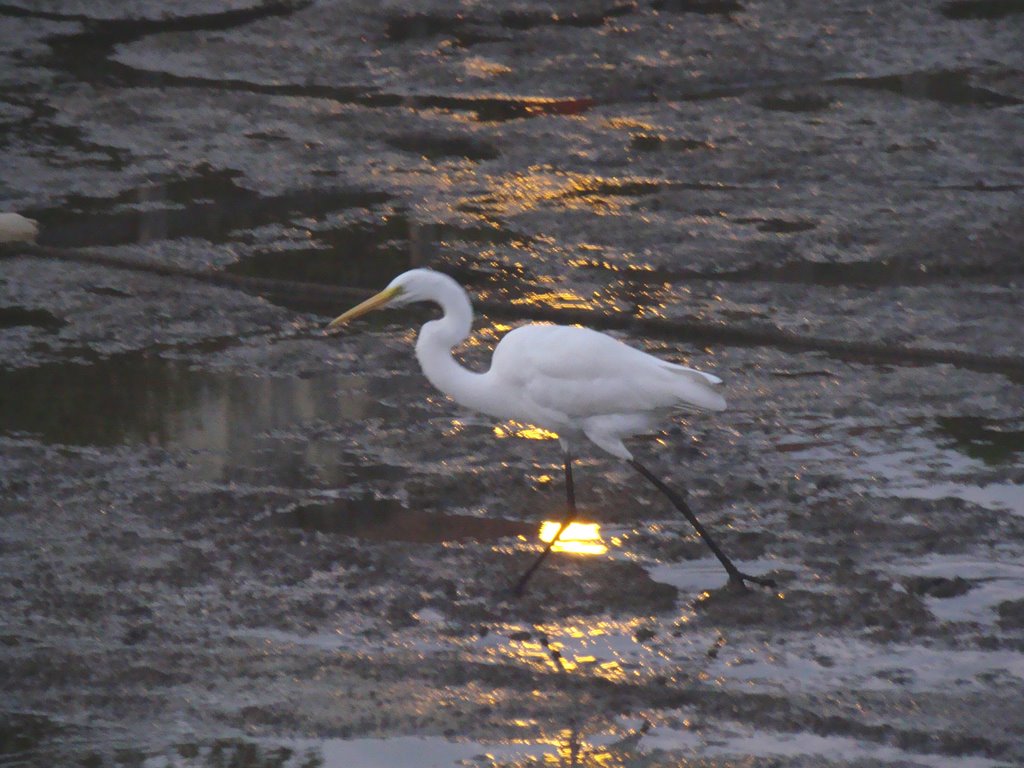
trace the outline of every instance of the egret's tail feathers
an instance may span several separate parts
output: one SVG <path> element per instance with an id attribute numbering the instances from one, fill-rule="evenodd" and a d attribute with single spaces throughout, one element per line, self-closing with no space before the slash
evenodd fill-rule
<path id="1" fill-rule="evenodd" d="M 663 362 L 663 367 L 673 373 L 701 384 L 721 385 L 722 380 L 715 375 L 669 362 Z"/>
<path id="2" fill-rule="evenodd" d="M 714 389 L 723 382 L 716 376 L 686 367 L 671 364 L 666 367 L 682 379 L 679 394 L 681 408 L 692 408 L 717 412 L 724 411 L 727 407 L 726 399 Z"/>
<path id="3" fill-rule="evenodd" d="M 707 386 L 697 387 L 688 387 L 686 392 L 680 405 L 685 409 L 693 409 L 717 412 L 723 411 L 727 409 L 727 403 L 724 397 Z"/>

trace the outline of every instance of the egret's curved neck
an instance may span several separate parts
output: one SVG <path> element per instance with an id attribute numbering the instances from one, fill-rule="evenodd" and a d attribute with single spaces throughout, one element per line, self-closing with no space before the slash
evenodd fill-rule
<path id="1" fill-rule="evenodd" d="M 426 323 L 421 329 L 416 344 L 416 356 L 425 375 L 434 386 L 461 404 L 478 411 L 494 414 L 495 398 L 486 383 L 487 375 L 473 372 L 461 366 L 451 355 L 452 348 L 466 340 L 470 336 L 472 325 L 472 307 L 466 292 L 454 281 L 437 286 L 431 298 L 443 309 L 443 318 Z"/>

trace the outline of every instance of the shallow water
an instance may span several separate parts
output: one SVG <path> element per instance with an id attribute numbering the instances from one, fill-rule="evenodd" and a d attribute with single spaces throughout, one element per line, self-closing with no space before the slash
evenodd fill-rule
<path id="1" fill-rule="evenodd" d="M 273 434 L 302 425 L 361 421 L 371 414 L 387 413 L 387 408 L 368 396 L 365 378 L 332 373 L 303 379 L 206 370 L 184 360 L 143 353 L 118 356 L 89 362 L 79 360 L 0 372 L 0 431 L 9 435 L 27 435 L 57 445 L 105 446 L 138 444 L 187 452 L 199 477 L 219 479 L 234 466 L 286 462 L 294 451 L 286 439 Z"/>

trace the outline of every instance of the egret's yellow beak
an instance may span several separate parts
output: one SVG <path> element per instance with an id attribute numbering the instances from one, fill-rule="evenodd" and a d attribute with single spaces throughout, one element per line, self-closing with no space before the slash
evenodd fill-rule
<path id="1" fill-rule="evenodd" d="M 345 312 L 333 320 L 327 325 L 326 330 L 333 330 L 353 319 L 374 310 L 384 306 L 402 292 L 402 288 L 398 287 L 390 287 Z"/>

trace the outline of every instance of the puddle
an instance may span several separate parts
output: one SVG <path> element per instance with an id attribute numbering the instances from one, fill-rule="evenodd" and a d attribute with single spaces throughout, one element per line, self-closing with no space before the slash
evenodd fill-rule
<path id="1" fill-rule="evenodd" d="M 829 84 L 851 86 L 870 89 L 889 91 L 909 98 L 930 100 L 948 104 L 990 107 L 997 107 L 1021 104 L 1019 99 L 972 84 L 969 71 L 948 70 L 936 72 L 922 72 L 874 77 L 837 78 L 829 81 Z"/>
<path id="2" fill-rule="evenodd" d="M 497 244 L 517 241 L 515 235 L 498 226 L 460 227 L 445 224 L 413 221 L 403 214 L 396 213 L 370 221 L 360 221 L 329 228 L 311 229 L 308 237 L 317 247 L 263 252 L 245 258 L 227 267 L 226 272 L 237 275 L 372 289 L 379 289 L 400 273 L 411 268 L 432 265 L 439 250 L 458 244 Z M 465 284 L 472 286 L 484 280 L 490 282 L 503 277 L 493 270 L 483 272 L 470 267 L 452 269 L 446 265 L 444 269 Z"/>
<path id="3" fill-rule="evenodd" d="M 1004 510 L 1024 516 L 1024 486 L 995 471 L 996 466 L 1002 469 L 1018 449 L 1020 436 L 1010 436 L 1009 441 L 1012 449 L 1008 452 L 999 444 L 981 442 L 979 446 L 975 440 L 955 441 L 951 447 L 936 440 L 934 431 L 917 426 L 903 426 L 889 433 L 881 427 L 873 435 L 864 430 L 838 431 L 831 439 L 810 443 L 782 440 L 777 450 L 789 453 L 790 460 L 802 462 L 805 470 L 840 475 L 850 481 L 856 491 L 874 496 L 931 500 L 958 498 L 992 510 Z M 970 455 L 972 450 L 991 457 L 993 449 L 1000 458 L 997 462 Z M 805 433 L 812 434 L 815 427 L 809 426 Z"/>
<path id="4" fill-rule="evenodd" d="M 340 499 L 324 503 L 303 503 L 272 515 L 266 522 L 271 525 L 297 528 L 308 531 L 351 536 L 375 542 L 403 542 L 432 544 L 473 540 L 481 542 L 520 536 L 536 536 L 536 525 L 513 520 L 433 513 L 408 508 L 395 500 L 367 497 L 359 499 Z"/>
<path id="5" fill-rule="evenodd" d="M 44 310 L 27 308 L 16 306 L 0 307 L 0 330 L 28 326 L 40 328 L 53 333 L 63 327 L 66 323 L 61 319 Z"/>
<path id="6" fill-rule="evenodd" d="M 971 458 L 979 460 L 989 465 L 996 465 L 1012 461 L 1017 454 L 1024 452 L 1024 428 L 1010 428 L 1018 425 L 1022 422 L 1009 422 L 969 416 L 961 417 L 942 417 L 937 420 L 940 432 L 953 439 L 955 448 Z"/>
<path id="7" fill-rule="evenodd" d="M 668 137 L 653 133 L 638 133 L 630 135 L 630 147 L 640 151 L 674 151 L 687 152 L 701 149 L 712 150 L 716 147 L 710 142 L 682 137 Z"/>
<path id="8" fill-rule="evenodd" d="M 941 5 L 941 13 L 947 18 L 957 20 L 986 20 L 999 19 L 1011 15 L 1024 13 L 1024 2 L 1020 0 L 953 0 Z"/>
<path id="9" fill-rule="evenodd" d="M 757 231 L 771 233 L 788 234 L 806 231 L 814 229 L 818 226 L 817 222 L 805 220 L 789 220 L 777 218 L 767 218 L 753 217 L 751 218 L 738 218 L 733 220 L 737 223 L 744 224 L 756 224 Z"/>
<path id="10" fill-rule="evenodd" d="M 489 30 L 485 23 L 471 18 L 462 13 L 449 14 L 421 12 L 415 12 L 392 16 L 388 19 L 384 34 L 389 42 L 399 44 L 414 40 L 442 36 L 451 37 L 455 44 L 465 48 L 479 43 L 505 41 L 509 37 Z"/>
<path id="11" fill-rule="evenodd" d="M 419 155 L 432 160 L 436 160 L 450 157 L 463 158 L 476 162 L 497 159 L 500 155 L 498 148 L 492 143 L 469 136 L 438 135 L 421 133 L 392 136 L 384 140 L 387 144 L 397 149 Z"/>
<path id="12" fill-rule="evenodd" d="M 783 92 L 768 94 L 762 97 L 759 102 L 761 108 L 771 111 L 778 111 L 800 113 L 806 113 L 823 111 L 828 109 L 834 104 L 834 99 L 826 94 L 811 92 Z"/>
<path id="13" fill-rule="evenodd" d="M 735 0 L 654 0 L 651 4 L 652 8 L 677 13 L 693 13 L 705 15 L 729 15 L 744 11 L 744 6 Z"/>
<path id="14" fill-rule="evenodd" d="M 396 275 L 415 266 L 426 266 L 430 259 L 433 246 L 428 238 L 418 237 L 415 225 L 401 216 L 390 216 L 371 222 L 359 222 L 310 233 L 317 247 L 292 250 L 274 250 L 256 253 L 228 266 L 224 271 L 235 275 L 355 287 L 376 288 L 384 286 Z M 413 245 L 427 239 L 426 247 L 421 249 Z"/>
<path id="15" fill-rule="evenodd" d="M 390 196 L 382 192 L 337 189 L 297 190 L 269 198 L 236 184 L 237 172 L 202 166 L 193 177 L 158 182 L 125 192 L 113 198 L 68 197 L 60 207 L 34 211 L 30 214 L 40 222 L 39 246 L 76 247 L 133 244 L 184 237 L 202 238 L 218 244 L 229 241 L 237 231 L 308 217 L 315 217 L 350 208 L 369 208 L 387 201 Z"/>
<path id="16" fill-rule="evenodd" d="M 361 421 L 385 408 L 368 394 L 364 378 L 330 373 L 308 378 L 267 377 L 202 370 L 178 360 L 136 353 L 100 360 L 93 363 L 58 363 L 13 370 L 0 370 L 0 434 L 30 434 L 50 444 L 89 446 L 136 444 L 190 451 L 189 464 L 201 479 L 218 480 L 250 473 L 254 483 L 272 467 L 275 479 L 297 485 L 346 482 L 363 471 L 347 460 L 342 451 L 301 440 L 276 439 L 267 433 L 304 424 Z"/>

